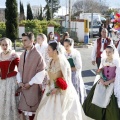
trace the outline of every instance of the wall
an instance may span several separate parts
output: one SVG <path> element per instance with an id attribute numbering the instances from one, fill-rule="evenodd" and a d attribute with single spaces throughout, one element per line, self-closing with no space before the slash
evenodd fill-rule
<path id="1" fill-rule="evenodd" d="M 0 22 L 5 22 L 5 8 L 0 8 Z"/>
<path id="2" fill-rule="evenodd" d="M 54 32 L 54 26 L 48 26 L 47 31 L 47 35 L 51 32 L 55 33 Z"/>
<path id="3" fill-rule="evenodd" d="M 83 19 L 79 19 L 77 20 L 71 20 L 71 29 L 72 31 L 76 31 L 77 33 L 78 40 L 79 42 L 83 42 L 84 40 L 84 34 L 85 36 L 84 31 L 84 20 Z M 66 28 L 68 28 L 69 18 L 69 17 L 67 14 L 65 17 L 65 21 L 62 21 L 62 26 Z"/>
<path id="4" fill-rule="evenodd" d="M 25 27 L 23 26 L 19 26 L 19 38 L 22 38 L 22 33 L 26 32 L 25 31 Z"/>

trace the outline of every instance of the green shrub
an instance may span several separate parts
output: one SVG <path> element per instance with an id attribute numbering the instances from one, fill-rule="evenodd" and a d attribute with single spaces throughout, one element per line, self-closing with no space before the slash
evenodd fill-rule
<path id="1" fill-rule="evenodd" d="M 59 23 L 53 20 L 49 21 L 43 20 L 41 21 L 36 19 L 34 20 L 24 20 L 20 21 L 19 25 L 21 26 L 25 26 L 25 32 L 30 32 L 30 31 L 34 33 L 35 35 L 35 36 L 40 33 L 43 33 L 47 35 L 47 28 L 49 25 L 53 25 L 55 29 L 54 28 L 55 32 L 60 33 L 61 32 L 61 28 Z M 5 31 L 6 27 L 4 22 L 0 22 L 0 37 L 5 37 L 6 36 Z"/>
<path id="2" fill-rule="evenodd" d="M 36 19 L 34 20 L 29 21 L 31 20 L 25 20 L 21 21 L 19 25 L 24 25 L 25 26 L 25 30 L 26 32 L 30 31 L 34 33 L 35 35 L 35 36 L 40 33 L 48 34 L 47 33 L 47 28 L 49 25 L 53 25 L 55 29 L 55 32 L 58 32 L 59 34 L 60 24 L 55 21 L 51 20 L 51 21 L 42 20 L 42 21 Z"/>
<path id="3" fill-rule="evenodd" d="M 6 32 L 6 27 L 4 22 L 0 22 L 0 38 L 3 37 L 7 36 L 6 35 L 5 30 Z"/>

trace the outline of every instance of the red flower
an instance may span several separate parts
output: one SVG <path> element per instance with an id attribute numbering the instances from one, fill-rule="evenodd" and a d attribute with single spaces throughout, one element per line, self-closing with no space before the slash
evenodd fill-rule
<path id="1" fill-rule="evenodd" d="M 119 21 L 115 19 L 115 21 L 113 22 L 117 23 Z"/>
<path id="2" fill-rule="evenodd" d="M 115 15 L 118 17 L 120 17 L 120 14 L 118 13 Z"/>
<path id="3" fill-rule="evenodd" d="M 66 81 L 62 78 L 57 78 L 56 83 L 56 87 L 61 88 L 59 89 L 66 90 L 67 89 L 67 85 Z"/>

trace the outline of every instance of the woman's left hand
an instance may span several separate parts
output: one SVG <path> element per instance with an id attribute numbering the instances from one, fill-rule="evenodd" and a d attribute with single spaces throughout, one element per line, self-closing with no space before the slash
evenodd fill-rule
<path id="1" fill-rule="evenodd" d="M 72 71 L 76 71 L 77 69 L 74 67 L 71 68 Z"/>
<path id="2" fill-rule="evenodd" d="M 51 90 L 51 93 L 52 95 L 57 93 L 59 91 L 57 90 L 59 89 L 55 88 Z"/>
<path id="3" fill-rule="evenodd" d="M 110 86 L 110 81 L 106 81 L 105 83 L 104 81 L 104 85 L 108 86 L 109 84 Z"/>

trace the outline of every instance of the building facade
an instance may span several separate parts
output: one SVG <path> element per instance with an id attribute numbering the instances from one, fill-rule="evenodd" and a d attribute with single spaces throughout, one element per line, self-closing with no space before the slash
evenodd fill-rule
<path id="1" fill-rule="evenodd" d="M 0 22 L 5 22 L 5 8 L 0 8 Z"/>

